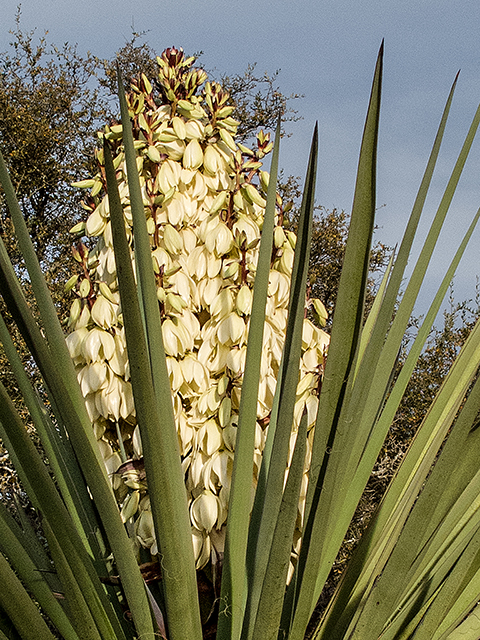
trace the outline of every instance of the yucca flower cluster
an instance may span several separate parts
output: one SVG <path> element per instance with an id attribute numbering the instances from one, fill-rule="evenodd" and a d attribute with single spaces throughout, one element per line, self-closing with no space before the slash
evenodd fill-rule
<path id="1" fill-rule="evenodd" d="M 157 58 L 159 69 L 156 90 L 144 75 L 132 83 L 127 99 L 133 124 L 135 145 L 162 319 L 162 328 L 190 510 L 197 567 L 205 566 L 214 550 L 221 553 L 226 519 L 255 272 L 269 176 L 262 168 L 262 160 L 272 147 L 268 133 L 259 132 L 254 150 L 234 141 L 238 125 L 228 95 L 217 82 L 208 82 L 206 72 L 193 67 L 194 58 L 186 58 L 181 50 L 170 48 Z M 90 190 L 83 203 L 89 217 L 73 230 L 76 234 L 97 239 L 91 252 L 79 241 L 74 254 L 83 270 L 66 284 L 76 294 L 71 308 L 67 341 L 98 443 L 125 521 L 131 522 L 136 540 L 154 555 L 158 552 L 143 469 L 141 439 L 136 423 L 109 218 L 102 150 L 96 152 L 99 170 L 95 177 L 76 184 Z M 282 198 L 277 197 L 277 220 L 272 251 L 260 387 L 258 397 L 253 492 L 267 432 L 286 328 L 289 287 L 296 236 L 285 228 Z M 292 441 L 305 406 L 311 430 L 316 417 L 318 394 L 329 337 L 305 318 L 301 364 Z M 134 240 L 122 140 L 122 124 L 111 124 L 101 133 L 111 145 L 132 253 Z M 300 535 L 309 464 L 307 456 L 298 520 L 298 539 Z M 327 320 L 324 307 L 318 300 L 308 302 L 323 323 Z"/>

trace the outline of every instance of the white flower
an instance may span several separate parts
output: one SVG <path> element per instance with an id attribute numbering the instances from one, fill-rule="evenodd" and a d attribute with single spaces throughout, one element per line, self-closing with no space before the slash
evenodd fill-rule
<path id="1" fill-rule="evenodd" d="M 246 315 L 250 315 L 253 297 L 252 290 L 245 283 L 240 289 L 237 295 L 236 304 L 236 308 L 239 314 Z"/>
<path id="2" fill-rule="evenodd" d="M 245 331 L 245 324 L 242 318 L 235 312 L 234 312 L 223 318 L 219 324 L 217 333 L 219 341 L 223 344 L 235 345 L 240 343 L 244 339 Z"/>
<path id="3" fill-rule="evenodd" d="M 247 245 L 249 245 L 255 241 L 259 241 L 258 240 L 260 236 L 260 231 L 258 225 L 251 219 L 244 215 L 240 215 L 237 220 L 234 224 L 232 230 L 233 234 L 235 238 L 241 236 L 242 232 L 245 234 Z"/>
<path id="4" fill-rule="evenodd" d="M 115 321 L 115 308 L 113 304 L 103 296 L 99 294 L 91 310 L 91 316 L 93 320 L 98 326 L 106 328 L 112 327 Z"/>
<path id="5" fill-rule="evenodd" d="M 217 519 L 219 507 L 218 498 L 210 491 L 204 490 L 192 503 L 190 508 L 193 523 L 198 530 L 205 530 L 208 534 L 215 525 Z"/>
<path id="6" fill-rule="evenodd" d="M 97 236 L 101 235 L 104 230 L 106 226 L 106 220 L 101 214 L 98 206 L 89 217 L 86 224 L 86 231 L 88 235 L 93 236 Z"/>
<path id="7" fill-rule="evenodd" d="M 211 548 L 210 537 L 200 531 L 194 527 L 192 527 L 192 541 L 194 550 L 194 554 L 196 562 L 196 568 L 199 569 L 203 567 L 209 561 L 211 552 Z"/>
<path id="8" fill-rule="evenodd" d="M 223 164 L 222 159 L 220 155 L 213 145 L 208 145 L 205 150 L 204 153 L 203 165 L 207 175 L 212 176 L 216 176 L 219 170 L 223 168 Z"/>
<path id="9" fill-rule="evenodd" d="M 189 169 L 194 170 L 198 169 L 203 163 L 203 152 L 197 138 L 193 138 L 188 144 L 185 150 L 183 157 L 183 165 L 185 169 Z"/>
<path id="10" fill-rule="evenodd" d="M 180 254 L 183 249 L 183 242 L 181 237 L 177 230 L 171 224 L 167 224 L 164 228 L 164 233 L 163 240 L 165 248 L 169 253 L 173 256 Z"/>
<path id="11" fill-rule="evenodd" d="M 182 168 L 180 164 L 170 159 L 166 159 L 162 164 L 156 178 L 156 186 L 160 189 L 162 193 L 167 194 L 170 190 L 178 185 L 180 180 Z"/>

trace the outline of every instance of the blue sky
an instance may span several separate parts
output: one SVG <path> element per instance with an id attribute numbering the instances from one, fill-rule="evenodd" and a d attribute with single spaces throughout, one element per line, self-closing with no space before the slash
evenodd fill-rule
<path id="1" fill-rule="evenodd" d="M 81 54 L 88 50 L 100 57 L 109 57 L 129 39 L 133 25 L 136 31 L 148 31 L 147 42 L 159 52 L 168 46 L 182 46 L 189 54 L 203 49 L 202 63 L 206 68 L 229 74 L 241 73 L 250 62 L 257 62 L 258 73 L 280 71 L 279 83 L 283 92 L 305 94 L 295 105 L 304 119 L 290 126 L 292 136 L 282 144 L 281 159 L 287 173 L 304 174 L 308 146 L 315 121 L 319 121 L 320 153 L 317 202 L 329 208 L 351 209 L 358 151 L 376 55 L 382 39 L 385 38 L 384 85 L 378 160 L 377 238 L 391 245 L 399 242 L 418 188 L 451 83 L 458 69 L 462 69 L 440 160 L 426 208 L 424 229 L 432 218 L 480 99 L 480 69 L 479 48 L 480 2 L 476 0 L 356 0 L 307 0 L 267 2 L 263 0 L 245 0 L 241 3 L 213 0 L 190 0 L 132 4 L 123 0 L 98 1 L 22 0 L 22 25 L 25 30 L 37 27 L 39 36 L 48 29 L 50 41 L 77 43 Z M 425 311 L 428 298 L 480 203 L 480 140 L 476 140 L 429 274 L 419 311 Z M 478 247 L 480 236 L 478 229 L 456 278 L 456 298 L 473 297 L 480 266 Z M 3 0 L 0 51 L 7 49 L 18 0 Z"/>

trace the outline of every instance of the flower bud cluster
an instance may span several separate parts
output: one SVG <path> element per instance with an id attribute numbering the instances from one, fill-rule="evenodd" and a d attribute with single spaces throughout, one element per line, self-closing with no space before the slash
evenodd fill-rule
<path id="1" fill-rule="evenodd" d="M 255 274 L 269 177 L 260 160 L 273 148 L 268 134 L 260 133 L 254 151 L 234 142 L 237 128 L 228 94 L 215 82 L 206 82 L 206 73 L 192 67 L 193 59 L 185 59 L 182 50 L 167 49 L 159 59 L 160 105 L 146 76 L 133 84 L 127 99 L 133 124 L 137 160 L 162 318 L 162 329 L 185 479 L 190 503 L 193 542 L 198 568 L 209 560 L 213 547 L 221 552 L 228 503 Z M 141 438 L 136 422 L 114 256 L 102 151 L 97 152 L 99 171 L 95 177 L 77 185 L 90 189 L 84 203 L 89 218 L 74 231 L 97 240 L 90 253 L 80 242 L 75 254 L 83 273 L 70 279 L 66 286 L 75 294 L 68 323 L 71 331 L 67 339 L 87 407 L 125 521 L 134 518 L 137 541 L 157 554 L 148 490 L 143 472 Z M 283 227 L 282 201 L 278 198 L 277 224 L 273 243 L 257 410 L 253 494 L 267 431 L 285 335 L 295 235 Z M 304 323 L 301 362 L 292 443 L 305 406 L 309 417 L 309 452 L 318 403 L 318 393 L 329 336 L 306 319 Z M 111 143 L 128 238 L 133 247 L 132 223 L 122 138 L 122 126 L 114 123 L 102 133 Z M 309 462 L 308 453 L 297 525 L 300 533 Z"/>

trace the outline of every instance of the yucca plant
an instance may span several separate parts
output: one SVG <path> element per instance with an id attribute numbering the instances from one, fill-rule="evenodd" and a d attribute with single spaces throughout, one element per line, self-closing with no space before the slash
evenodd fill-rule
<path id="1" fill-rule="evenodd" d="M 28 437 L 17 411 L 0 384 L 0 431 L 25 489 L 41 518 L 47 550 L 35 538 L 25 518 L 20 523 L 0 507 L 0 638 L 53 638 L 55 636 L 74 640 L 167 637 L 173 640 L 203 638 L 191 521 L 204 524 L 203 511 L 192 508 L 197 497 L 187 494 L 181 424 L 178 424 L 162 332 L 167 295 L 180 293 L 172 289 L 158 295 L 159 261 L 153 262 L 149 235 L 151 212 L 140 177 L 145 145 L 133 141 L 128 107 L 122 90 L 122 146 L 104 136 L 105 219 L 110 219 L 113 250 L 106 258 L 118 277 L 119 299 L 111 282 L 90 284 L 87 262 L 84 280 L 109 303 L 122 305 L 118 326 L 124 327 L 138 432 L 131 446 L 136 456 L 129 465 L 134 484 L 128 488 L 134 493 L 142 489 L 135 482 L 147 482 L 160 569 L 152 582 L 149 568 L 139 564 L 130 519 L 136 509 L 127 509 L 123 493 L 124 523 L 97 439 L 105 436 L 88 407 L 2 159 L 0 176 L 28 270 L 40 320 L 36 322 L 2 245 L 0 245 L 0 292 L 42 374 L 46 404 L 32 387 L 3 322 L 0 336 L 48 458 L 47 467 Z M 436 161 L 455 87 L 450 94 L 405 235 L 394 261 L 393 257 L 366 323 L 362 315 L 375 210 L 375 165 L 384 49 L 379 52 L 360 154 L 351 224 L 314 429 L 308 430 L 308 408 L 294 422 L 302 354 L 308 250 L 314 204 L 317 136 L 314 132 L 289 288 L 288 319 L 261 461 L 255 474 L 259 388 L 261 381 L 265 317 L 273 255 L 276 258 L 276 178 L 280 137 L 277 130 L 264 213 L 255 209 L 262 239 L 251 272 L 255 274 L 251 309 L 237 309 L 249 331 L 239 403 L 223 557 L 215 551 L 211 578 L 215 584 L 222 582 L 213 614 L 218 622 L 217 639 L 305 638 L 306 630 L 404 390 L 479 214 L 477 213 L 438 291 L 401 371 L 392 387 L 395 362 L 429 260 L 480 121 L 480 109 L 476 112 L 415 269 L 396 308 L 405 268 Z M 317 639 L 478 638 L 476 604 L 480 595 L 477 439 L 480 388 L 475 376 L 480 363 L 480 331 L 477 324 L 463 347 L 354 554 L 329 606 L 312 632 Z M 109 307 L 99 297 L 83 306 L 103 324 L 110 339 L 90 329 L 86 323 L 88 348 L 103 352 L 103 362 L 113 359 L 117 330 L 105 325 Z M 173 109 L 165 119 L 178 138 L 187 117 Z M 226 199 L 207 202 L 209 217 L 227 209 Z M 306 494 L 300 545 L 297 531 L 300 496 Z M 245 201 L 251 206 L 262 196 L 245 187 Z M 168 160 L 149 149 L 153 165 L 168 166 Z M 203 154 L 215 132 L 197 140 Z M 293 547 L 300 553 L 288 580 Z M 127 450 L 111 461 L 114 472 Z M 167 303 L 174 309 L 180 303 L 171 295 Z M 118 442 L 123 443 L 122 422 L 118 429 Z M 168 230 L 174 250 L 177 236 Z M 308 466 L 308 488 L 302 486 Z"/>
<path id="2" fill-rule="evenodd" d="M 206 74 L 192 67 L 194 58 L 185 58 L 182 51 L 167 49 L 159 59 L 159 83 L 164 93 L 158 105 L 152 85 L 144 74 L 127 95 L 128 112 L 133 122 L 134 144 L 154 270 L 183 468 L 185 472 L 197 568 L 205 565 L 213 554 L 223 553 L 226 521 L 253 291 L 269 174 L 261 169 L 263 157 L 273 148 L 269 135 L 259 132 L 256 150 L 234 142 L 238 123 L 231 116 L 234 107 L 228 105 L 229 95 L 216 83 L 205 83 Z M 90 215 L 73 230 L 98 240 L 90 253 L 80 242 L 75 254 L 84 271 L 71 277 L 67 287 L 76 293 L 68 323 L 73 332 L 66 338 L 96 435 L 121 508 L 122 517 L 126 522 L 140 510 L 134 526 L 137 539 L 156 556 L 157 549 L 147 484 L 143 478 L 142 445 L 135 413 L 112 240 L 112 230 L 105 187 L 105 163 L 103 151 L 97 155 L 99 170 L 95 177 L 77 184 L 91 189 L 83 205 Z M 290 280 L 296 236 L 282 226 L 285 210 L 278 195 L 271 263 L 264 266 L 270 271 L 261 369 L 257 401 L 253 487 L 258 476 L 285 337 Z M 305 318 L 302 341 L 301 384 L 297 389 L 293 434 L 307 400 L 309 429 L 313 429 L 328 335 Z M 131 207 L 121 123 L 104 131 L 114 157 L 120 196 L 128 222 L 129 243 L 134 261 Z M 316 311 L 324 324 L 327 313 L 319 300 L 308 300 L 307 305 Z M 304 502 L 299 505 L 298 538 Z"/>

